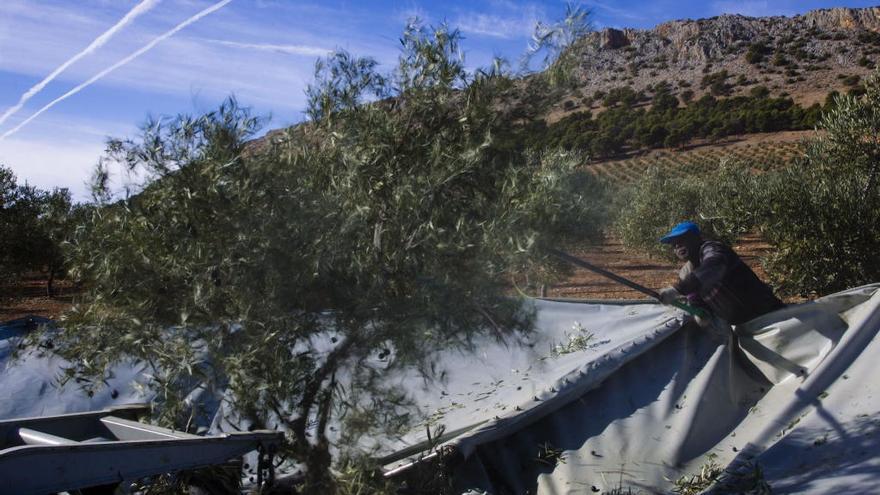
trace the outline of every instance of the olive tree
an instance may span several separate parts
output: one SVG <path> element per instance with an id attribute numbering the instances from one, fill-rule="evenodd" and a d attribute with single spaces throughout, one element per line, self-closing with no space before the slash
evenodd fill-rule
<path id="1" fill-rule="evenodd" d="M 381 428 L 404 428 L 409 412 L 406 392 L 388 388 L 382 377 L 398 369 L 416 369 L 431 377 L 431 359 L 439 349 L 468 346 L 483 331 L 502 338 L 530 330 L 531 316 L 509 290 L 512 273 L 548 278 L 557 270 L 543 249 L 596 236 L 595 209 L 581 191 L 591 179 L 577 168 L 581 157 L 560 153 L 537 153 L 496 146 L 492 138 L 510 124 L 493 99 L 512 82 L 493 69 L 469 74 L 459 56 L 459 33 L 442 26 L 430 30 L 411 25 L 402 35 L 400 60 L 394 72 L 382 74 L 373 60 L 338 52 L 317 63 L 315 82 L 307 89 L 309 122 L 253 140 L 263 122 L 231 99 L 212 113 L 146 122 L 139 138 L 110 141 L 104 164 L 96 173 L 96 197 L 104 199 L 73 242 L 73 272 L 89 289 L 65 320 L 60 352 L 72 359 L 68 375 L 102 376 L 119 359 L 133 359 L 153 365 L 158 420 L 185 425 L 197 406 L 183 399 L 194 380 L 226 387 L 235 410 L 256 426 L 282 427 L 289 433 L 286 453 L 307 466 L 309 491 L 330 490 L 331 422 L 340 420 L 347 443 Z M 136 195 L 115 200 L 106 192 L 107 167 L 115 163 L 148 177 Z"/>
<path id="2" fill-rule="evenodd" d="M 47 191 L 25 184 L 19 184 L 15 175 L 10 169 L 0 166 L 0 274 L 8 281 L 14 281 L 25 273 L 46 272 L 47 278 L 47 295 L 52 296 L 54 292 L 53 284 L 56 276 L 63 275 L 65 268 L 65 261 L 63 253 L 63 243 L 69 239 L 75 223 L 74 212 L 78 207 L 73 204 L 68 190 L 57 188 L 51 191 Z"/>
<path id="3" fill-rule="evenodd" d="M 880 221 L 880 189 L 877 184 L 877 176 L 880 170 L 880 77 L 876 72 L 865 83 L 866 93 L 862 96 L 837 96 L 832 106 L 820 120 L 818 128 L 823 131 L 809 142 L 804 157 L 793 166 L 768 177 L 762 200 L 756 203 L 756 208 L 762 212 L 762 232 L 775 249 L 769 260 L 768 271 L 776 283 L 787 292 L 801 294 L 823 294 L 880 279 L 880 264 L 876 255 L 880 242 L 876 227 Z"/>
<path id="4" fill-rule="evenodd" d="M 755 174 L 750 164 L 722 158 L 711 176 L 679 176 L 657 167 L 648 168 L 642 176 L 632 183 L 622 187 L 616 198 L 617 213 L 611 228 L 626 247 L 661 257 L 672 257 L 670 250 L 659 242 L 660 237 L 667 232 L 672 225 L 687 220 L 697 222 L 706 237 L 728 243 L 733 243 L 744 234 L 756 228 L 763 219 L 764 210 L 756 207 L 756 203 L 764 198 L 766 178 Z"/>

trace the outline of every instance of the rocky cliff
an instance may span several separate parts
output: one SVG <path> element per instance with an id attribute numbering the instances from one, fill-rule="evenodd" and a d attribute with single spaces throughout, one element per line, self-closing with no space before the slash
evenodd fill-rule
<path id="1" fill-rule="evenodd" d="M 726 71 L 730 83 L 729 94 L 742 94 L 755 85 L 764 85 L 774 93 L 788 93 L 804 104 L 822 100 L 830 89 L 846 90 L 871 71 L 880 51 L 880 6 L 862 9 L 840 8 L 816 10 L 800 16 L 752 18 L 740 15 L 724 15 L 707 19 L 669 21 L 649 30 L 629 29 L 605 29 L 593 33 L 573 46 L 579 63 L 580 88 L 570 96 L 564 106 L 569 111 L 590 104 L 591 96 L 621 86 L 629 86 L 638 91 L 648 91 L 661 81 L 670 84 L 675 92 L 693 91 L 695 98 L 710 90 L 701 84 L 705 75 Z"/>

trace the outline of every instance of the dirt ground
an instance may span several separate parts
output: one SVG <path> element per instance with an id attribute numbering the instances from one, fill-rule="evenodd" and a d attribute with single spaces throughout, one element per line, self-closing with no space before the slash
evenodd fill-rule
<path id="1" fill-rule="evenodd" d="M 570 254 L 652 289 L 659 289 L 675 281 L 679 263 L 647 257 L 626 251 L 619 241 L 609 238 L 600 244 L 572 251 Z M 46 296 L 45 279 L 38 274 L 32 274 L 18 284 L 0 288 L 0 322 L 33 315 L 56 319 L 71 306 L 75 291 L 69 282 L 61 281 L 56 284 L 58 294 L 52 297 Z M 643 294 L 586 270 L 577 268 L 565 281 L 547 288 L 546 296 L 550 297 L 592 299 L 645 299 Z M 767 253 L 770 247 L 755 235 L 746 237 L 733 247 L 743 259 L 765 281 L 766 277 L 759 259 Z"/>
<path id="2" fill-rule="evenodd" d="M 572 252 L 571 254 L 639 284 L 655 290 L 668 286 L 676 280 L 680 263 L 651 258 L 641 255 L 628 252 L 620 242 L 612 238 L 608 238 L 601 244 Z M 642 299 L 647 298 L 643 294 L 585 269 L 577 269 L 566 281 L 547 288 L 547 297 L 593 299 Z M 769 246 L 755 235 L 749 235 L 733 246 L 742 259 L 765 281 L 766 275 L 759 260 L 768 253 Z"/>
<path id="3" fill-rule="evenodd" d="M 46 278 L 40 274 L 27 274 L 20 282 L 10 285 L 0 286 L 0 321 L 6 321 L 20 318 L 29 315 L 33 315 L 56 319 L 71 306 L 75 291 L 69 282 L 63 281 L 56 281 L 55 286 L 56 295 L 49 297 L 46 292 Z"/>

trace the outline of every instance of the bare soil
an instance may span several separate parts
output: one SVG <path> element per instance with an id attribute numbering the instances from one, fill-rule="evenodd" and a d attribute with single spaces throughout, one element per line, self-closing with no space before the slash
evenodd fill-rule
<path id="1" fill-rule="evenodd" d="M 664 259 L 658 259 L 627 251 L 619 241 L 613 238 L 606 238 L 603 243 L 573 251 L 571 254 L 646 287 L 656 290 L 669 285 L 676 281 L 680 263 Z M 585 269 L 577 269 L 569 278 L 547 289 L 547 297 L 593 299 L 646 299 L 643 294 Z M 752 234 L 745 237 L 733 246 L 745 263 L 751 267 L 762 280 L 767 280 L 766 274 L 761 263 L 761 258 L 768 254 L 770 246 L 756 235 Z"/>
<path id="2" fill-rule="evenodd" d="M 0 286 L 0 322 L 16 319 L 31 315 L 41 316 L 56 319 L 72 305 L 72 300 L 77 291 L 69 281 L 55 281 L 55 294 L 51 297 L 47 295 L 46 286 L 46 277 L 42 274 L 35 273 L 26 275 L 16 283 Z"/>

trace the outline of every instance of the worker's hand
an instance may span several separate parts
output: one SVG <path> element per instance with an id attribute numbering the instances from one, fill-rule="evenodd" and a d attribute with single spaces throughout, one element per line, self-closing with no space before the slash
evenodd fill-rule
<path id="1" fill-rule="evenodd" d="M 667 287 L 659 291 L 659 299 L 663 304 L 670 305 L 683 297 L 679 291 L 673 287 Z"/>

